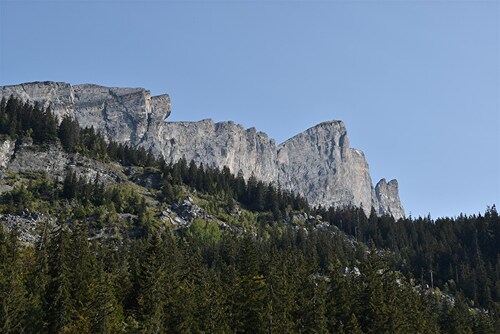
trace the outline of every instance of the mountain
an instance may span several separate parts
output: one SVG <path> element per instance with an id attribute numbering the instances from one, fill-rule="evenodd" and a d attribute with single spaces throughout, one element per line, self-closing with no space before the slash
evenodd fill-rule
<path id="1" fill-rule="evenodd" d="M 350 148 L 345 125 L 340 121 L 332 121 L 319 124 L 278 145 L 264 133 L 257 131 L 253 128 L 247 129 L 230 121 L 216 123 L 209 119 L 196 122 L 169 122 L 164 120 L 171 114 L 169 95 L 152 96 L 148 90 L 141 88 L 112 88 L 89 84 L 77 85 L 55 82 L 35 82 L 17 85 L 0 87 L 0 95 L 6 97 L 13 95 L 25 101 L 37 102 L 45 107 L 50 106 L 54 114 L 60 119 L 65 116 L 70 116 L 77 120 L 82 127 L 93 127 L 109 139 L 137 147 L 141 146 L 170 162 L 175 162 L 183 157 L 205 166 L 221 168 L 226 165 L 234 173 L 241 171 L 246 180 L 253 175 L 258 179 L 267 182 L 273 182 L 284 189 L 293 191 L 303 196 L 313 205 L 327 207 L 332 205 L 338 207 L 351 206 L 362 207 L 368 216 L 374 207 L 378 215 L 390 214 L 396 219 L 404 217 L 404 210 L 399 198 L 397 180 L 387 182 L 383 178 L 374 188 L 369 171 L 368 164 L 362 151 Z"/>
<path id="2" fill-rule="evenodd" d="M 220 169 L 206 168 L 184 159 L 169 165 L 140 146 L 134 148 L 108 140 L 91 128 L 80 128 L 76 122 L 65 116 L 59 124 L 50 110 L 38 108 L 14 98 L 0 102 L 0 301 L 0 327 L 4 333 L 91 333 L 207 332 L 216 333 L 306 332 L 327 333 L 498 333 L 500 326 L 498 311 L 500 307 L 498 243 L 500 217 L 494 206 L 477 216 L 437 219 L 408 217 L 397 222 L 389 215 L 367 217 L 359 207 L 329 208 L 311 208 L 303 197 L 251 177 L 246 183 L 242 173 L 236 177 L 227 167 Z M 279 162 L 300 178 L 308 161 L 321 169 L 325 162 L 320 158 L 330 151 L 329 168 L 354 180 L 369 173 L 364 170 L 342 170 L 342 166 L 362 158 L 361 153 L 349 148 L 342 122 L 328 122 L 306 131 L 277 148 Z M 376 186 L 375 195 L 397 191 L 397 183 L 382 181 Z M 337 138 L 318 148 L 321 136 Z M 205 121 L 216 133 L 219 125 Z M 388 202 L 389 197 L 379 196 L 376 200 Z M 302 157 L 294 157 L 300 147 Z M 332 175 L 318 174 L 327 180 Z"/>

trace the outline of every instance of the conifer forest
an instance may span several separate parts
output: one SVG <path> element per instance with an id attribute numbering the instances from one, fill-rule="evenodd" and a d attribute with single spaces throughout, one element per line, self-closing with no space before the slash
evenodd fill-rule
<path id="1" fill-rule="evenodd" d="M 183 159 L 172 164 L 156 157 L 148 151 L 109 141 L 92 128 L 81 128 L 76 120 L 66 117 L 59 122 L 49 109 L 25 103 L 12 97 L 0 103 L 0 141 L 11 140 L 19 147 L 30 141 L 33 151 L 56 149 L 103 164 L 124 177 L 118 182 L 104 181 L 103 174 L 87 179 L 69 167 L 63 179 L 46 173 L 19 173 L 6 170 L 0 181 L 3 190 L 0 195 L 0 218 L 38 214 L 46 217 L 31 230 L 32 242 L 25 241 L 22 228 L 0 224 L 0 333 L 382 333 L 500 333 L 500 218 L 495 206 L 486 206 L 482 214 L 452 218 L 408 217 L 396 221 L 390 216 L 377 216 L 374 210 L 367 218 L 362 208 L 335 208 L 311 207 L 303 197 L 252 177 L 247 180 L 236 170 L 208 168 Z M 203 214 L 192 215 L 184 224 L 173 224 L 174 211 L 186 202 Z"/>

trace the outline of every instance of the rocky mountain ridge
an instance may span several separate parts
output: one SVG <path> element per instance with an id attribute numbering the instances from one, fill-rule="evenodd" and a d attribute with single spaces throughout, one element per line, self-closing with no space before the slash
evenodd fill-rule
<path id="1" fill-rule="evenodd" d="M 164 120 L 171 114 L 169 95 L 152 96 L 148 90 L 141 88 L 111 88 L 91 84 L 77 85 L 54 82 L 36 82 L 0 87 L 0 95 L 7 98 L 13 95 L 25 101 L 36 102 L 45 107 L 49 106 L 59 119 L 68 115 L 76 119 L 82 127 L 91 126 L 116 142 L 145 147 L 158 156 L 163 156 L 166 161 L 176 161 L 182 157 L 212 167 L 228 166 L 233 173 L 242 172 L 247 179 L 252 175 L 263 181 L 274 182 L 284 189 L 291 190 L 305 196 L 312 205 L 333 206 L 361 206 L 368 215 L 372 208 L 380 215 L 389 214 L 397 219 L 404 216 L 404 210 L 400 202 L 397 181 L 393 180 L 387 183 L 383 178 L 374 188 L 369 171 L 368 164 L 362 151 L 350 148 L 345 126 L 342 121 L 332 121 L 319 124 L 278 145 L 264 133 L 249 129 L 230 121 L 216 123 L 209 119 L 196 122 L 169 122 Z M 1 147 L 3 151 L 10 147 Z"/>

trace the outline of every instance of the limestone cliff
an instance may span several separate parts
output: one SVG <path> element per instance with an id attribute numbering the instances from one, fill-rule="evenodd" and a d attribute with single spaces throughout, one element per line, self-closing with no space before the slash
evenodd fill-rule
<path id="1" fill-rule="evenodd" d="M 348 206 L 352 205 L 365 208 L 365 213 L 369 214 L 372 206 L 372 182 L 366 160 L 363 153 L 358 150 L 350 148 L 346 130 L 342 121 L 332 121 L 322 123 L 303 132 L 288 140 L 279 146 L 278 151 L 279 182 L 284 188 L 296 191 L 302 194 L 314 205 L 332 204 L 336 206 Z"/>
<path id="2" fill-rule="evenodd" d="M 203 120 L 198 122 L 166 122 L 161 134 L 164 141 L 161 151 L 166 160 L 177 161 L 184 156 L 188 161 L 192 160 L 210 167 L 217 167 L 228 166 L 233 173 L 243 172 L 244 177 L 248 179 L 253 173 L 258 179 L 268 182 L 277 181 L 276 156 L 276 143 L 264 133 L 258 132 L 254 128 L 246 129 L 232 122 L 225 122 L 215 123 L 211 120 Z"/>
<path id="3" fill-rule="evenodd" d="M 381 179 L 377 184 L 375 188 L 375 194 L 376 198 L 373 203 L 378 204 L 378 209 L 375 204 L 374 207 L 379 215 L 383 215 L 386 214 L 391 215 L 394 217 L 404 217 L 404 209 L 400 201 L 398 185 L 398 181 L 394 179 L 387 183 L 385 179 Z"/>
<path id="4" fill-rule="evenodd" d="M 232 122 L 214 123 L 211 119 L 197 122 L 164 122 L 170 113 L 170 100 L 168 95 L 151 96 L 150 92 L 142 88 L 112 88 L 89 84 L 79 85 L 51 82 L 36 82 L 12 86 L 0 86 L 0 95 L 7 97 L 12 94 L 26 101 L 37 102 L 50 107 L 59 118 L 68 115 L 74 117 L 83 127 L 92 126 L 109 138 L 121 143 L 144 147 L 169 161 L 176 161 L 183 157 L 211 167 L 228 166 L 234 174 L 241 170 L 246 178 L 253 174 L 260 180 L 278 183 L 282 188 L 291 190 L 305 196 L 311 204 L 326 206 L 362 206 L 368 215 L 373 207 L 379 215 L 392 214 L 396 219 L 405 216 L 399 197 L 397 180 L 387 183 L 383 178 L 374 189 L 363 151 L 350 148 L 346 129 L 341 121 L 324 122 L 301 133 L 277 146 L 267 135 L 252 128 L 246 129 Z M 0 147 L 0 151 L 9 151 L 11 147 Z M 0 165 L 5 165 L 4 160 L 0 159 Z"/>
<path id="5" fill-rule="evenodd" d="M 116 141 L 129 143 L 133 145 L 138 145 L 145 141 L 151 146 L 152 134 L 158 131 L 163 121 L 170 113 L 170 101 L 168 95 L 163 95 L 152 97 L 150 92 L 142 88 L 111 88 L 91 84 L 75 85 L 53 82 L 35 82 L 11 86 L 0 87 L 0 95 L 7 97 L 14 95 L 25 101 L 35 101 L 45 107 L 50 106 L 55 115 L 60 119 L 64 116 L 68 115 L 78 120 L 82 127 L 92 126 L 103 133 L 108 138 L 112 138 Z"/>

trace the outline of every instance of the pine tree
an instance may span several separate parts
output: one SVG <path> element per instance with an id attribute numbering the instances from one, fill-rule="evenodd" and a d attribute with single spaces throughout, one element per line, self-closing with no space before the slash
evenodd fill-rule
<path id="1" fill-rule="evenodd" d="M 12 97 L 8 101 L 5 110 L 5 116 L 3 119 L 3 132 L 9 135 L 10 139 L 16 139 L 18 131 L 18 115 L 20 107 L 19 108 L 20 102 Z"/>
<path id="2" fill-rule="evenodd" d="M 146 333 L 155 333 L 162 332 L 163 310 L 164 301 L 162 297 L 161 287 L 164 280 L 164 273 L 161 269 L 160 255 L 161 247 L 161 238 L 155 234 L 148 239 L 142 251 L 142 260 L 140 264 L 141 269 L 140 273 L 138 291 L 140 293 L 138 301 L 140 316 L 139 320 L 143 321 L 143 331 Z"/>
<path id="3" fill-rule="evenodd" d="M 234 191 L 236 198 L 239 202 L 245 202 L 246 190 L 247 185 L 246 184 L 243 174 L 242 170 L 240 169 L 237 174 L 236 178 L 233 185 Z"/>
<path id="4" fill-rule="evenodd" d="M 295 302 L 295 284 L 292 271 L 294 270 L 289 256 L 284 256 L 274 248 L 271 252 L 268 276 L 266 282 L 266 311 L 265 320 L 267 331 L 271 333 L 288 333 L 293 332 L 296 325 L 293 315 L 297 310 L 297 306 Z"/>
<path id="5" fill-rule="evenodd" d="M 0 236 L 1 243 L 5 245 L 0 251 L 0 328 L 2 333 L 16 333 L 23 332 L 26 325 L 23 320 L 27 306 L 27 293 L 24 284 L 23 264 L 21 259 L 20 248 L 18 244 L 18 233 L 12 232 L 7 236 Z"/>
<path id="6" fill-rule="evenodd" d="M 245 236 L 242 241 L 239 251 L 238 258 L 239 267 L 235 282 L 234 291 L 234 301 L 235 331 L 241 333 L 259 333 L 263 331 L 263 302 L 265 282 L 264 277 L 258 274 L 258 255 L 256 251 L 254 243 L 250 236 Z"/>
<path id="7" fill-rule="evenodd" d="M 229 333 L 230 331 L 227 314 L 228 309 L 226 300 L 227 294 L 224 290 L 221 278 L 219 273 L 213 269 L 204 271 L 205 274 L 201 280 L 199 297 L 198 298 L 198 307 L 195 311 L 195 317 L 200 323 L 200 331 L 211 334 L 225 333 Z"/>
<path id="8" fill-rule="evenodd" d="M 95 300 L 96 296 L 93 290 L 95 285 L 97 284 L 95 274 L 96 260 L 94 255 L 91 251 L 88 239 L 89 234 L 87 222 L 78 222 L 71 236 L 70 258 L 72 270 L 71 281 L 71 293 L 74 312 L 73 317 L 87 323 L 91 323 L 91 314 L 92 304 Z"/>
<path id="9" fill-rule="evenodd" d="M 48 270 L 49 266 L 49 262 L 47 249 L 48 239 L 47 223 L 46 222 L 40 232 L 40 239 L 35 243 L 34 256 L 34 264 L 30 274 L 30 277 L 28 287 L 29 303 L 26 313 L 26 322 L 28 325 L 25 332 L 36 334 L 45 332 L 45 326 L 43 320 L 45 311 L 44 307 L 48 304 L 46 300 L 46 292 L 49 282 Z"/>
<path id="10" fill-rule="evenodd" d="M 351 318 L 348 326 L 346 326 L 348 330 L 344 332 L 354 334 L 363 334 L 363 330 L 362 330 L 360 325 L 355 314 L 353 314 L 355 313 L 351 314 Z"/>
<path id="11" fill-rule="evenodd" d="M 49 275 L 50 279 L 47 290 L 47 293 L 44 299 L 47 305 L 44 307 L 46 311 L 45 321 L 48 326 L 48 331 L 52 333 L 56 333 L 65 329 L 71 322 L 74 309 L 71 293 L 71 275 L 72 271 L 71 266 L 71 256 L 69 231 L 60 225 L 52 234 L 49 243 Z"/>
<path id="12" fill-rule="evenodd" d="M 444 310 L 444 315 L 441 319 L 442 331 L 445 333 L 469 334 L 473 334 L 472 327 L 472 323 L 470 320 L 470 314 L 467 306 L 465 302 L 463 294 L 458 294 L 458 295 L 453 306 L 447 304 Z"/>
<path id="13" fill-rule="evenodd" d="M 0 102 L 0 120 L 1 118 L 4 114 L 6 111 L 7 100 L 6 100 L 5 96 L 2 96 L 2 98 Z"/>
<path id="14" fill-rule="evenodd" d="M 89 309 L 91 317 L 91 333 L 115 333 L 125 331 L 124 320 L 122 310 L 114 294 L 113 287 L 113 283 L 111 278 L 111 274 L 106 273 L 103 268 L 104 264 L 100 261 L 95 267 L 96 275 L 96 279 L 94 283 L 91 287 L 94 296 L 91 309 Z"/>
<path id="15" fill-rule="evenodd" d="M 384 266 L 382 260 L 378 257 L 373 247 L 369 256 L 360 270 L 361 274 L 358 278 L 358 284 L 361 288 L 361 294 L 357 296 L 359 312 L 360 316 L 358 320 L 364 331 L 368 333 L 384 333 L 388 332 L 389 317 L 390 315 L 384 297 L 385 293 L 382 278 L 383 273 L 388 271 L 388 268 Z"/>
<path id="16" fill-rule="evenodd" d="M 269 184 L 267 188 L 266 195 L 265 205 L 266 209 L 272 212 L 274 220 L 278 220 L 280 218 L 281 214 L 279 206 L 278 197 L 278 195 L 273 185 L 274 184 Z"/>
<path id="17" fill-rule="evenodd" d="M 327 309 L 328 327 L 331 332 L 341 332 L 345 330 L 345 325 L 351 321 L 350 316 L 352 313 L 352 304 L 353 300 L 352 291 L 350 291 L 350 282 L 349 278 L 342 276 L 340 272 L 340 263 L 336 263 L 329 275 L 329 288 L 327 302 Z"/>
<path id="18" fill-rule="evenodd" d="M 58 131 L 58 136 L 64 149 L 68 152 L 75 152 L 79 144 L 80 140 L 80 128 L 78 122 L 72 119 L 68 115 L 62 119 L 62 120 L 59 126 Z"/>
<path id="19" fill-rule="evenodd" d="M 62 195 L 67 199 L 71 199 L 75 197 L 76 197 L 78 189 L 77 188 L 77 179 L 76 172 L 71 170 L 66 173 L 66 174 L 65 178 L 63 182 L 63 186 Z"/>

